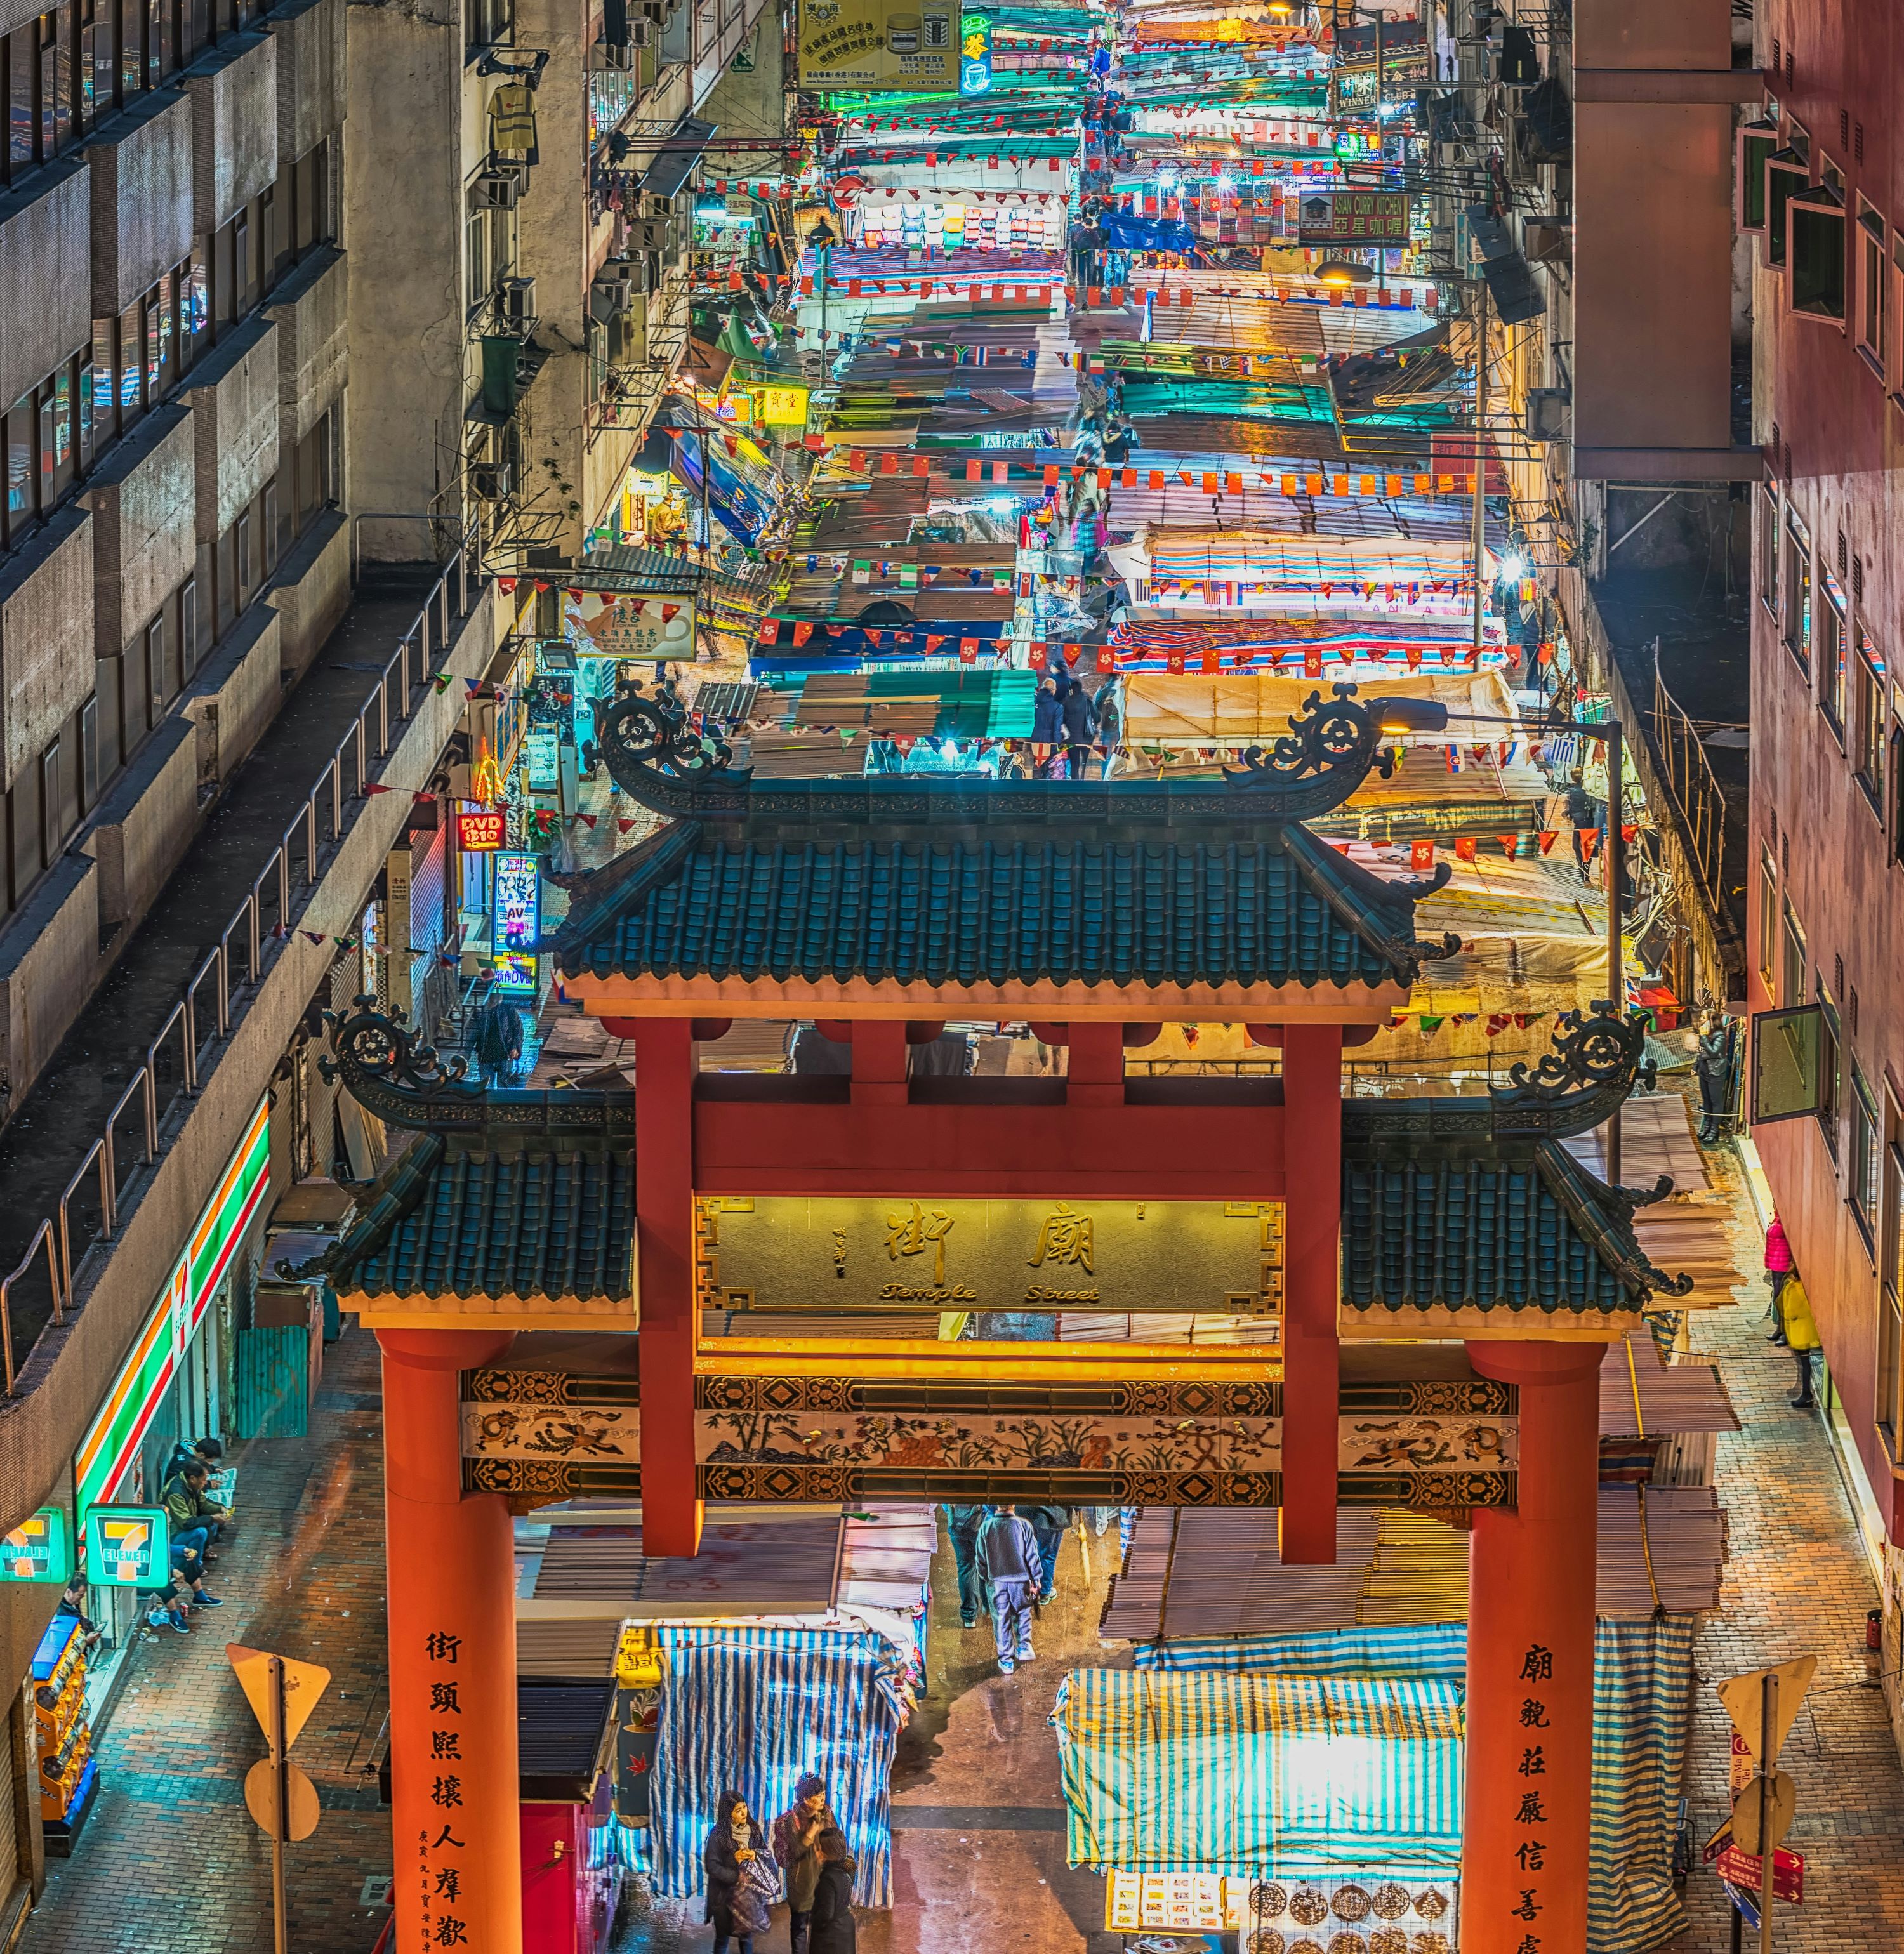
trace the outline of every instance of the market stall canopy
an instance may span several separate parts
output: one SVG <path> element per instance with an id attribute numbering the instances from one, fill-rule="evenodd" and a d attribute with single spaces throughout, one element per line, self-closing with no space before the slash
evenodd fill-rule
<path id="1" fill-rule="evenodd" d="M 1239 1509 L 1145 1508 L 1140 1515 L 1122 1571 L 1115 1579 L 1099 1630 L 1105 1638 L 1146 1641 L 1199 1635 L 1242 1635 L 1465 1621 L 1468 1613 L 1468 1535 L 1426 1516 L 1396 1507 L 1338 1512 L 1338 1560 L 1334 1566 L 1284 1566 L 1277 1557 L 1276 1514 Z M 1601 1486 L 1597 1554 L 1597 1613 L 1605 1617 L 1645 1617 L 1658 1606 L 1670 1614 L 1695 1613 L 1717 1606 L 1725 1553 L 1724 1516 L 1710 1487 L 1641 1487 L 1623 1484 Z"/>
<path id="2" fill-rule="evenodd" d="M 1461 1849 L 1463 1687 L 1454 1679 L 1333 1676 L 1325 1679 L 1255 1674 L 1168 1673 L 1085 1668 L 1065 1678 L 1054 1711 L 1068 1813 L 1067 1858 L 1073 1866 L 1135 1871 L 1213 1868 L 1280 1877 L 1353 1871 L 1434 1876 L 1458 1868 Z"/>
<path id="3" fill-rule="evenodd" d="M 1302 675 L 1258 671 L 1205 673 L 1133 672 L 1125 681 L 1125 737 L 1130 744 L 1239 746 L 1282 737 L 1322 682 Z M 1356 678 L 1359 697 L 1375 700 L 1391 696 L 1431 699 L 1455 713 L 1507 718 L 1513 708 L 1506 686 L 1497 673 L 1441 670 L 1426 667 Z M 1526 784 L 1533 793 L 1545 793 L 1545 782 L 1530 766 Z M 1463 740 L 1469 729 L 1462 728 L 1454 737 Z"/>

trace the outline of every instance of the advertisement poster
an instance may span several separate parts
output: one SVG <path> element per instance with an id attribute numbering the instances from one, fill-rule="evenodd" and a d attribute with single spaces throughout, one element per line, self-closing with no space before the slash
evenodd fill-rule
<path id="1" fill-rule="evenodd" d="M 533 994 L 537 988 L 539 960 L 533 949 L 539 935 L 539 869 L 535 856 L 504 851 L 495 855 L 494 935 L 492 960 L 499 991 Z"/>
<path id="2" fill-rule="evenodd" d="M 507 815 L 503 810 L 483 810 L 459 812 L 455 818 L 458 848 L 465 852 L 492 852 L 501 849 L 506 837 Z"/>
<path id="3" fill-rule="evenodd" d="M 697 615 L 695 598 L 688 594 L 666 598 L 585 591 L 564 598 L 568 640 L 578 656 L 636 659 L 693 659 L 696 655 Z"/>
<path id="4" fill-rule="evenodd" d="M 800 0 L 797 44 L 798 79 L 800 87 L 818 90 L 897 90 L 950 89 L 959 77 L 958 10 L 944 1 L 869 0 Z"/>

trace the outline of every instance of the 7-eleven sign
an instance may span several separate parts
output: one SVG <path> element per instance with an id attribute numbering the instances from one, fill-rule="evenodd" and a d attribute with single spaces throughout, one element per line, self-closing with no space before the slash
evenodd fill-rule
<path id="1" fill-rule="evenodd" d="M 170 1549 L 169 1517 L 164 1507 L 97 1506 L 88 1509 L 86 1516 L 86 1563 L 90 1579 L 95 1585 L 147 1588 L 162 1585 L 168 1568 Z"/>

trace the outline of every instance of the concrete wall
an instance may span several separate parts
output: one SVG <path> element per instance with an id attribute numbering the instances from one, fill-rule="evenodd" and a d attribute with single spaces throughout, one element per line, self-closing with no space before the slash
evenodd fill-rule
<path id="1" fill-rule="evenodd" d="M 464 184 L 486 149 L 487 133 L 476 109 L 490 85 L 465 75 L 460 0 L 418 0 L 418 4 L 350 6 L 345 18 L 351 140 L 345 145 L 344 234 L 347 243 L 352 377 L 346 416 L 346 475 L 351 507 L 382 512 L 456 513 L 466 406 L 463 243 Z M 367 532 L 365 545 L 374 552 L 385 538 L 393 557 L 415 554 L 416 526 L 386 523 Z"/>
<path id="2" fill-rule="evenodd" d="M 182 710 L 199 727 L 199 777 L 201 782 L 225 782 L 248 756 L 275 712 L 281 695 L 279 613 L 262 603 L 249 609 L 185 693 Z"/>
<path id="3" fill-rule="evenodd" d="M 103 802 L 80 846 L 98 865 L 97 906 L 100 926 L 108 931 L 139 922 L 150 909 L 196 830 L 199 817 L 199 728 L 189 719 L 174 717 L 156 730 Z"/>
<path id="4" fill-rule="evenodd" d="M 349 523 L 338 511 L 328 511 L 320 515 L 281 564 L 265 596 L 282 619 L 279 642 L 283 674 L 287 683 L 301 676 L 344 613 L 350 599 Z"/>
<path id="5" fill-rule="evenodd" d="M 287 451 L 316 424 L 342 391 L 346 368 L 347 277 L 344 253 L 334 249 L 313 253 L 281 286 L 263 310 L 278 325 L 281 449 Z"/>
<path id="6" fill-rule="evenodd" d="M 61 361 L 90 344 L 91 316 L 84 280 L 70 277 L 46 288 L 36 274 L 41 267 L 83 263 L 87 248 L 90 192 L 86 163 L 70 159 L 11 196 L 0 196 L 0 401 L 8 405 L 50 374 Z"/>
<path id="7" fill-rule="evenodd" d="M 191 248 L 193 233 L 193 105 L 183 91 L 174 88 L 141 96 L 83 152 L 93 164 L 93 312 L 99 317 L 115 316 L 184 260 Z"/>
<path id="8" fill-rule="evenodd" d="M 280 8 L 262 24 L 278 49 L 277 147 L 281 165 L 303 157 L 327 134 L 337 130 L 345 116 L 345 0 L 299 0 L 299 5 Z"/>
<path id="9" fill-rule="evenodd" d="M 142 633 L 163 602 L 193 572 L 196 544 L 196 429 L 188 409 L 175 404 L 149 415 L 93 477 L 81 501 L 93 511 L 96 656 L 112 658 Z"/>
<path id="10" fill-rule="evenodd" d="M 195 437 L 198 538 L 209 542 L 222 535 L 278 468 L 279 454 L 278 356 L 275 320 L 262 311 L 247 320 L 193 369 L 183 396 L 192 407 Z"/>
<path id="11" fill-rule="evenodd" d="M 184 83 L 194 105 L 194 226 L 201 234 L 215 231 L 247 202 L 275 181 L 278 174 L 277 97 L 279 53 L 271 36 L 260 33 L 237 36 L 196 64 Z"/>
<path id="12" fill-rule="evenodd" d="M 83 1007 L 96 979 L 99 960 L 99 881 L 95 863 L 83 854 L 70 851 L 56 862 L 0 935 L 0 1082 L 8 1087 L 10 1106 L 22 1100 Z"/>
<path id="13" fill-rule="evenodd" d="M 91 512 L 74 505 L 68 507 L 0 562 L 0 759 L 4 761 L 5 787 L 11 790 L 24 768 L 33 764 L 93 690 L 94 653 Z"/>

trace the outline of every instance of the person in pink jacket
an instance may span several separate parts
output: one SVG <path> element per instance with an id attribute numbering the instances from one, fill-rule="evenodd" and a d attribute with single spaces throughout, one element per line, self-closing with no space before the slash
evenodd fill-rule
<path id="1" fill-rule="evenodd" d="M 1783 1313 L 1780 1305 L 1780 1293 L 1793 1271 L 1794 1261 L 1789 1240 L 1780 1220 L 1775 1213 L 1767 1228 L 1763 1261 L 1771 1291 L 1771 1314 L 1774 1327 L 1767 1340 L 1777 1345 L 1787 1343 Z"/>

